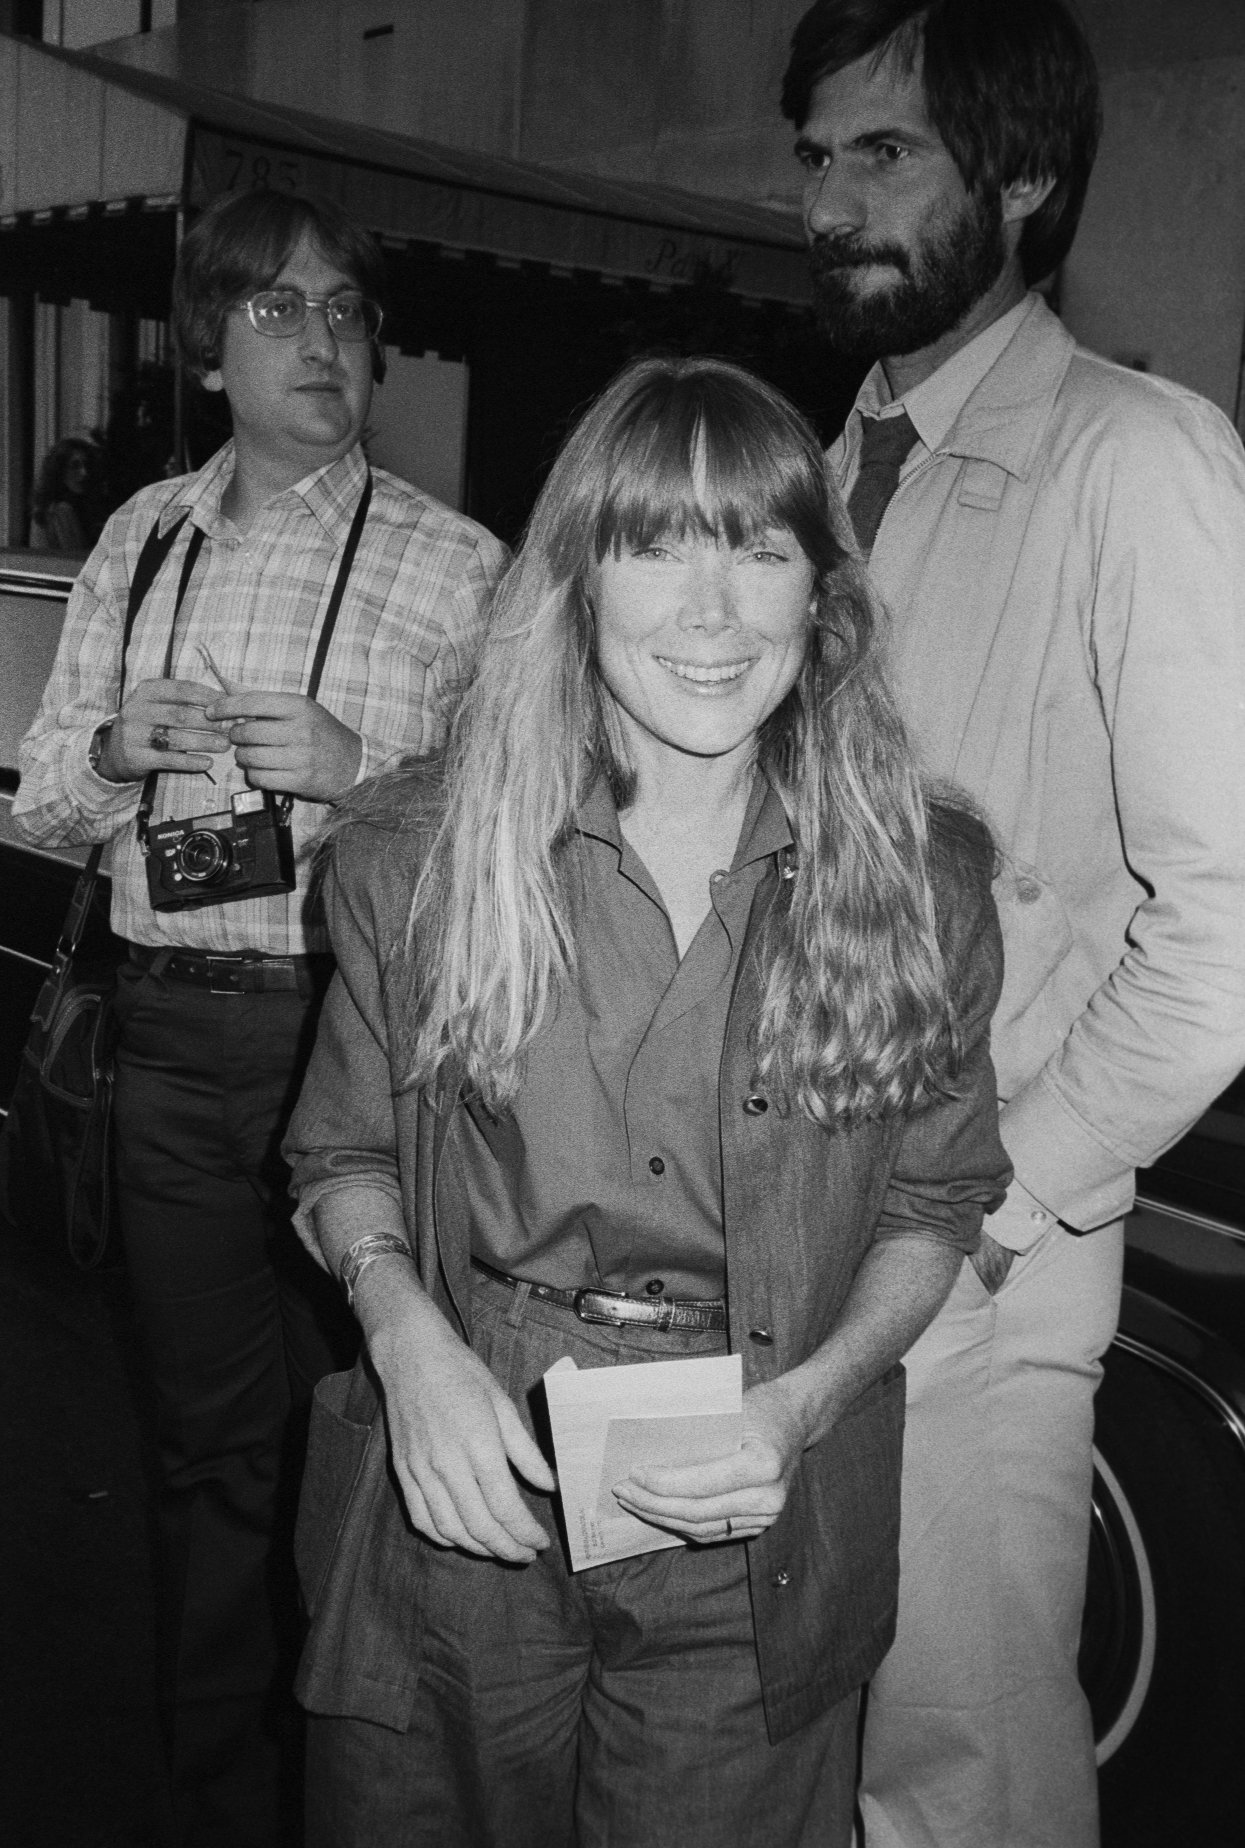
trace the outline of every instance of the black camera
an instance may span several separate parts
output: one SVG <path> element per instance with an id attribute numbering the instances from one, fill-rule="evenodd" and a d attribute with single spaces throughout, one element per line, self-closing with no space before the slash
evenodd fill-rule
<path id="1" fill-rule="evenodd" d="M 269 791 L 246 790 L 232 797 L 230 811 L 190 818 L 165 820 L 148 826 L 146 868 L 150 901 L 155 910 L 180 910 L 285 893 L 296 889 L 289 797 L 276 797 Z"/>

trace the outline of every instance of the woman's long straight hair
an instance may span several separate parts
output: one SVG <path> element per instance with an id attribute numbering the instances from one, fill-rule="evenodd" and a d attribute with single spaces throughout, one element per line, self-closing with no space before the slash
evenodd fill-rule
<path id="1" fill-rule="evenodd" d="M 390 966 L 409 1026 L 409 1082 L 428 1084 L 451 1055 L 491 1109 L 505 1110 L 520 1087 L 525 1051 L 575 967 L 567 860 L 581 806 L 596 777 L 605 776 L 624 809 L 635 785 L 611 699 L 596 670 L 591 576 L 605 555 L 694 531 L 735 548 L 768 528 L 789 529 L 814 567 L 817 596 L 798 682 L 759 732 L 757 759 L 785 805 L 796 845 L 788 902 L 773 906 L 761 944 L 763 1001 L 754 1030 L 758 1072 L 815 1121 L 830 1125 L 905 1109 L 948 1080 L 958 1054 L 954 1017 L 935 925 L 926 799 L 875 655 L 879 610 L 813 432 L 782 395 L 736 366 L 706 359 L 645 359 L 627 367 L 567 438 L 495 600 L 478 668 L 453 722 L 444 771 L 444 812 L 414 891 L 406 942 Z"/>

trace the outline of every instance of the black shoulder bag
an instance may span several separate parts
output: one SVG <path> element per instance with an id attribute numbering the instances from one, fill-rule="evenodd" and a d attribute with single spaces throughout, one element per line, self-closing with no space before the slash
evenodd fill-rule
<path id="1" fill-rule="evenodd" d="M 65 1244 L 74 1263 L 88 1269 L 99 1266 L 107 1249 L 112 1222 L 113 1170 L 111 1140 L 114 1028 L 113 998 L 123 947 L 109 938 L 96 896 L 103 845 L 92 847 L 75 887 L 56 948 L 53 965 L 37 997 L 5 1126 L 0 1134 L 0 1213 L 18 1229 L 51 1249 Z M 144 543 L 130 588 L 122 646 L 119 706 L 124 692 L 125 655 L 137 613 L 185 520 L 185 515 L 160 536 L 158 521 Z M 84 940 L 88 919 L 96 926 Z"/>

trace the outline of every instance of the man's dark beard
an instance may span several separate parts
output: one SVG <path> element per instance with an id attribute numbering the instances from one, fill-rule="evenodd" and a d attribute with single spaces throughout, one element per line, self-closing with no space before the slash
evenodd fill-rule
<path id="1" fill-rule="evenodd" d="M 814 312 L 821 332 L 838 351 L 849 357 L 870 358 L 907 354 L 927 347 L 954 328 L 996 280 L 1006 260 L 1000 201 L 973 199 L 951 227 L 927 237 L 913 253 L 891 244 L 867 245 L 846 237 L 817 237 L 810 248 Z M 871 263 L 891 264 L 899 273 L 896 282 L 860 295 L 854 287 L 853 270 Z"/>

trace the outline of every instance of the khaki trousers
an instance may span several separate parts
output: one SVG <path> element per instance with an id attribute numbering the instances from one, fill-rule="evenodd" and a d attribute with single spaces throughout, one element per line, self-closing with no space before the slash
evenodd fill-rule
<path id="1" fill-rule="evenodd" d="M 1092 1470 L 1093 1396 L 1118 1317 L 1124 1229 L 1118 1224 L 1078 1238 L 1055 1226 L 1031 1251 L 1016 1258 L 998 1295 L 990 1298 L 967 1260 L 945 1308 L 907 1356 L 908 1406 L 903 1477 L 900 1602 L 896 1641 L 871 1684 L 865 1726 L 861 1804 L 867 1848 L 1094 1848 L 1098 1840 L 1096 1777 L 1090 1716 L 1076 1674 L 1088 1544 Z"/>

